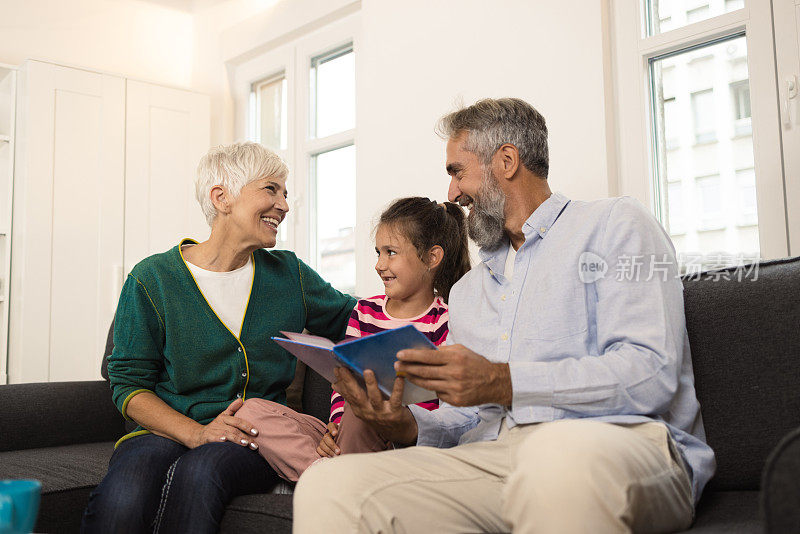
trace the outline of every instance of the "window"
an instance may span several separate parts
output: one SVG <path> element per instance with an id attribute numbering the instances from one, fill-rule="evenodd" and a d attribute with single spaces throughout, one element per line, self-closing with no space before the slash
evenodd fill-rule
<path id="1" fill-rule="evenodd" d="M 728 12 L 744 8 L 744 0 L 725 0 L 725 12 Z"/>
<path id="2" fill-rule="evenodd" d="M 288 248 L 340 291 L 354 294 L 356 276 L 355 247 L 357 235 L 356 219 L 355 66 L 357 48 L 354 44 L 360 27 L 360 15 L 356 13 L 341 16 L 325 25 L 235 65 L 233 70 L 236 104 L 236 136 L 246 135 L 276 151 L 286 162 L 290 170 L 287 182 L 290 210 L 289 215 L 280 226 L 278 248 Z"/>
<path id="3" fill-rule="evenodd" d="M 312 107 L 309 129 L 310 135 L 326 145 L 324 149 L 311 153 L 311 190 L 313 197 L 311 248 L 313 264 L 319 273 L 337 289 L 351 294 L 355 292 L 355 198 L 356 194 L 354 133 L 350 133 L 355 125 L 355 55 L 351 44 L 316 57 L 311 60 L 309 75 Z"/>
<path id="4" fill-rule="evenodd" d="M 355 55 L 351 44 L 315 58 L 311 62 L 310 77 L 313 94 L 312 100 L 313 110 L 311 116 L 310 133 L 312 137 L 323 137 L 354 128 L 355 124 Z"/>
<path id="5" fill-rule="evenodd" d="M 749 119 L 751 115 L 750 104 L 750 97 L 749 84 L 747 80 L 730 83 L 733 103 L 734 103 L 734 120 Z"/>
<path id="6" fill-rule="evenodd" d="M 254 119 L 252 123 L 253 127 L 250 138 L 275 151 L 287 150 L 288 117 L 287 112 L 287 82 L 284 72 L 280 74 L 253 84 L 251 101 L 254 108 L 252 112 Z"/>
<path id="7" fill-rule="evenodd" d="M 699 228 L 700 231 L 713 230 L 724 228 L 723 195 L 722 186 L 719 175 L 696 178 L 697 206 L 701 222 Z"/>
<path id="8" fill-rule="evenodd" d="M 288 141 L 287 80 L 284 72 L 279 73 L 251 84 L 250 93 L 250 114 L 252 118 L 248 138 L 265 146 L 278 154 L 285 159 Z M 281 249 L 287 247 L 288 237 L 288 228 L 291 226 L 291 209 L 285 220 L 279 227 L 275 248 Z"/>
<path id="9" fill-rule="evenodd" d="M 738 190 L 739 226 L 751 226 L 757 224 L 757 211 L 756 194 L 755 173 L 753 168 L 736 170 L 736 175 Z"/>
<path id="10" fill-rule="evenodd" d="M 715 102 L 713 89 L 709 89 L 691 94 L 691 101 L 692 109 L 695 143 L 706 143 L 716 141 L 716 129 L 714 109 Z"/>
<path id="11" fill-rule="evenodd" d="M 720 99 L 734 94 L 734 84 L 741 104 L 740 113 L 749 112 L 748 80 L 728 84 L 730 71 L 715 67 L 730 65 L 731 49 L 738 54 L 746 53 L 745 38 L 738 36 L 709 45 L 697 47 L 651 59 L 653 102 L 662 106 L 663 114 L 655 118 L 654 131 L 658 164 L 654 187 L 662 192 L 661 207 L 663 224 L 668 227 L 670 235 L 683 237 L 675 242 L 677 251 L 685 254 L 718 251 L 723 246 L 730 253 L 740 253 L 737 224 L 746 219 L 750 225 L 758 225 L 758 218 L 755 205 L 734 201 L 740 194 L 735 169 L 752 161 L 752 139 L 749 132 L 735 129 L 741 120 L 733 113 L 724 116 L 722 122 L 716 112 Z M 681 113 L 680 102 L 688 102 L 687 112 Z M 747 133 L 735 139 L 726 132 Z M 693 183 L 684 181 L 684 176 L 697 176 Z M 691 207 L 683 202 L 684 197 L 692 200 Z M 720 231 L 711 238 L 710 230 Z M 753 248 L 748 240 L 748 253 Z M 680 139 L 688 140 L 682 145 Z"/>
<path id="12" fill-rule="evenodd" d="M 728 257 L 755 253 L 766 259 L 786 256 L 795 239 L 789 232 L 791 220 L 800 220 L 792 192 L 798 189 L 786 163 L 794 158 L 784 139 L 798 128 L 782 128 L 783 79 L 775 62 L 781 48 L 777 38 L 780 23 L 793 28 L 796 0 L 774 0 L 770 11 L 759 3 L 740 0 L 610 0 L 612 12 L 613 42 L 615 116 L 618 120 L 616 154 L 610 155 L 618 167 L 618 193 L 633 196 L 650 206 L 657 218 L 671 234 L 679 257 L 724 253 Z"/>
<path id="13" fill-rule="evenodd" d="M 352 144 L 343 148 L 322 153 L 314 156 L 312 160 L 312 175 L 315 179 L 315 196 L 317 200 L 315 213 L 316 245 L 316 264 L 318 272 L 337 289 L 352 295 L 355 291 L 355 148 Z"/>
<path id="14" fill-rule="evenodd" d="M 750 99 L 750 92 L 748 79 L 730 83 L 731 98 L 733 106 L 734 136 L 747 136 L 752 134 Z"/>
<path id="15" fill-rule="evenodd" d="M 676 98 L 672 97 L 664 100 L 663 104 L 664 114 L 663 118 L 665 131 L 665 141 L 667 150 L 680 147 L 680 136 L 681 132 L 679 127 L 681 123 L 680 112 Z"/>
<path id="16" fill-rule="evenodd" d="M 657 35 L 675 29 L 743 8 L 745 0 L 727 0 L 723 2 L 719 0 L 706 1 L 690 0 L 645 0 L 644 4 L 647 23 L 648 36 Z"/>
<path id="17" fill-rule="evenodd" d="M 685 219 L 686 215 L 683 208 L 684 204 L 682 196 L 682 182 L 673 182 L 668 184 L 667 195 L 669 234 L 673 236 L 684 234 L 686 226 Z"/>
<path id="18" fill-rule="evenodd" d="M 710 15 L 710 10 L 708 5 L 705 5 L 686 11 L 686 20 L 687 24 L 693 23 L 707 19 Z"/>

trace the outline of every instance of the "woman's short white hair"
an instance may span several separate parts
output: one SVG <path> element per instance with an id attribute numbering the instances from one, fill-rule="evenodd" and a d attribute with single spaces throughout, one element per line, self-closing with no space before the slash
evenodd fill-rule
<path id="1" fill-rule="evenodd" d="M 196 197 L 210 227 L 217 215 L 217 211 L 212 202 L 210 196 L 211 189 L 216 186 L 223 186 L 229 195 L 236 199 L 246 184 L 256 180 L 271 177 L 285 179 L 288 174 L 288 168 L 279 156 L 258 143 L 246 142 L 212 147 L 200 161 L 195 182 Z"/>

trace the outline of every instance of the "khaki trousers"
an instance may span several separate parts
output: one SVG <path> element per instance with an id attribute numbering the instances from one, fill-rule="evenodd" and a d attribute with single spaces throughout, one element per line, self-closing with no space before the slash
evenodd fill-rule
<path id="1" fill-rule="evenodd" d="M 568 420 L 507 428 L 504 422 L 497 441 L 467 444 L 448 449 L 417 447 L 371 454 L 348 455 L 316 463 L 299 479 L 294 498 L 294 533 L 404 533 L 537 532 L 557 534 L 574 533 L 669 532 L 688 528 L 694 518 L 690 481 L 664 424 L 654 423 L 619 425 L 582 420 Z"/>

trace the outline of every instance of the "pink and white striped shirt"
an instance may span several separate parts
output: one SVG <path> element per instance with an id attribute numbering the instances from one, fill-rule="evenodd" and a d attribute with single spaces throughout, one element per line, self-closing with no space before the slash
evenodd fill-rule
<path id="1" fill-rule="evenodd" d="M 386 310 L 386 303 L 387 299 L 385 295 L 380 295 L 371 298 L 359 300 L 350 317 L 345 336 L 347 338 L 365 337 L 375 333 L 412 324 L 430 340 L 434 345 L 439 346 L 445 342 L 448 334 L 448 306 L 440 297 L 436 296 L 428 309 L 417 317 L 400 319 L 390 316 Z M 331 397 L 331 407 L 330 422 L 339 423 L 344 410 L 344 398 L 334 390 Z M 417 405 L 432 411 L 439 406 L 438 398 L 427 402 L 420 403 Z"/>

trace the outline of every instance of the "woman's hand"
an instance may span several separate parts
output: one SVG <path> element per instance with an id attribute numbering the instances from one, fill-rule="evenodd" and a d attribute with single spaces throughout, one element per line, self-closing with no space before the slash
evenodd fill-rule
<path id="1" fill-rule="evenodd" d="M 323 437 L 316 450 L 319 455 L 325 457 L 333 457 L 342 453 L 336 444 L 335 439 L 338 434 L 338 424 L 331 422 L 327 426 L 327 432 Z"/>
<path id="2" fill-rule="evenodd" d="M 213 420 L 206 425 L 199 427 L 192 444 L 190 448 L 196 448 L 206 443 L 227 441 L 256 450 L 258 447 L 256 443 L 251 441 L 252 437 L 256 436 L 258 432 L 250 423 L 234 416 L 234 415 L 243 404 L 242 399 L 236 399 L 222 412 Z"/>

